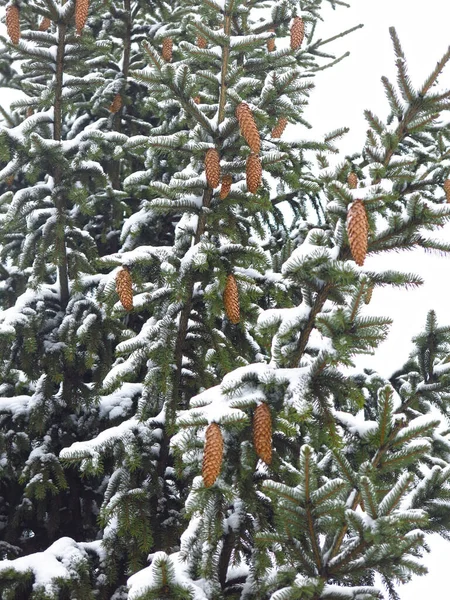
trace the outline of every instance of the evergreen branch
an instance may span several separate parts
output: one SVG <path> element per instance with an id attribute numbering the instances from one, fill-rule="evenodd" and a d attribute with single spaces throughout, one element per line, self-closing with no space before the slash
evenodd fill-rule
<path id="1" fill-rule="evenodd" d="M 311 48 L 315 49 L 341 38 L 365 26 L 363 25 L 365 24 L 359 24 L 339 34 L 333 36 L 324 40 L 318 40 Z"/>

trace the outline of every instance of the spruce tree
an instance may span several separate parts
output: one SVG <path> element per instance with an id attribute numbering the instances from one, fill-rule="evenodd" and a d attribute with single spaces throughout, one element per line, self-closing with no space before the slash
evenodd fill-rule
<path id="1" fill-rule="evenodd" d="M 332 42 L 360 26 L 320 39 L 321 5 L 344 9 L 337 0 L 179 0 L 171 3 L 136 0 L 12 0 L 4 5 L 7 28 L 0 59 L 1 83 L 25 93 L 4 115 L 0 136 L 0 370 L 0 438 L 1 594 L 10 600 L 72 598 L 295 600 L 398 598 L 397 585 L 426 570 L 421 563 L 428 531 L 450 537 L 450 433 L 443 424 L 448 411 L 450 328 L 439 325 L 432 310 L 406 364 L 387 379 L 370 370 L 355 370 L 354 357 L 372 353 L 388 333 L 389 316 L 371 317 L 364 312 L 375 286 L 418 286 L 422 280 L 410 272 L 370 271 L 365 256 L 418 247 L 449 253 L 450 246 L 429 234 L 447 221 L 449 129 L 445 121 L 450 91 L 436 91 L 436 81 L 450 59 L 449 49 L 417 90 L 409 79 L 406 60 L 396 32 L 391 28 L 398 81 L 382 80 L 390 108 L 386 120 L 367 109 L 368 132 L 364 148 L 330 166 L 346 127 L 316 139 L 303 113 L 315 80 L 344 57 L 332 54 Z"/>

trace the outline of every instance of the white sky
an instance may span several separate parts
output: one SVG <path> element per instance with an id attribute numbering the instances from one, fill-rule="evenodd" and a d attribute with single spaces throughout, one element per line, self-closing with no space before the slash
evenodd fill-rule
<path id="1" fill-rule="evenodd" d="M 324 39 L 362 22 L 365 27 L 324 48 L 338 53 L 350 50 L 351 55 L 338 65 L 318 75 L 306 117 L 314 126 L 314 137 L 342 126 L 350 126 L 352 130 L 340 145 L 344 154 L 360 151 L 364 143 L 367 126 L 363 116 L 363 110 L 369 108 L 382 117 L 386 114 L 388 106 L 380 79 L 383 74 L 395 81 L 394 55 L 388 29 L 391 25 L 395 25 L 408 61 L 410 74 L 414 84 L 420 85 L 444 53 L 450 41 L 449 26 L 450 9 L 443 0 L 429 0 L 421 5 L 413 0 L 347 0 L 353 5 L 351 9 L 339 8 L 335 11 L 327 7 L 323 13 L 324 21 L 317 32 Z M 426 280 L 421 289 L 405 291 L 381 289 L 375 291 L 369 309 L 372 314 L 387 315 L 395 320 L 387 341 L 383 343 L 376 356 L 365 359 L 364 363 L 387 376 L 407 359 L 411 337 L 422 329 L 428 310 L 434 307 L 442 324 L 450 324 L 447 308 L 450 297 L 450 283 L 446 276 L 449 269 L 450 259 L 419 251 L 394 253 L 368 259 L 365 264 L 368 269 L 387 264 L 392 268 L 418 273 Z M 430 575 L 416 578 L 398 590 L 402 600 L 421 600 L 428 595 L 444 600 L 448 575 L 447 571 L 450 554 L 450 544 L 433 535 L 429 540 L 431 552 L 425 559 Z M 441 87 L 450 87 L 450 64 L 440 81 Z M 439 234 L 450 240 L 450 225 Z M 2 93 L 1 103 L 7 104 Z"/>

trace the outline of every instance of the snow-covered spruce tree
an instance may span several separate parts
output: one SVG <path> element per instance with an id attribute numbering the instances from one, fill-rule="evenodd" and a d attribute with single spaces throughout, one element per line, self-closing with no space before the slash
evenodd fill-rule
<path id="1" fill-rule="evenodd" d="M 373 580 L 378 572 L 392 597 L 395 584 L 423 571 L 419 561 L 426 531 L 448 532 L 448 438 L 431 406 L 446 414 L 448 329 L 438 327 L 432 312 L 410 361 L 388 381 L 371 372 L 348 375 L 355 354 L 371 352 L 385 336 L 389 319 L 363 316 L 373 286 L 420 284 L 412 274 L 369 271 L 362 266 L 366 254 L 417 246 L 450 251 L 423 233 L 443 224 L 450 213 L 446 205 L 448 129 L 439 119 L 450 94 L 430 91 L 449 58 L 447 53 L 418 91 L 411 86 L 399 41 L 392 30 L 398 70 L 398 88 L 383 80 L 392 113 L 385 122 L 368 111 L 369 133 L 363 152 L 346 158 L 336 170 L 326 160 L 344 129 L 317 140 L 302 139 L 306 123 L 302 114 L 316 72 L 338 60 L 323 50 L 331 40 L 319 40 L 321 0 L 281 3 L 252 1 L 157 3 L 47 0 L 8 4 L 9 51 L 0 62 L 4 81 L 26 93 L 1 133 L 2 185 L 12 185 L 2 199 L 3 307 L 2 319 L 1 480 L 0 487 L 4 561 L 0 567 L 0 589 L 6 598 L 126 597 L 125 579 L 150 557 L 152 563 L 129 579 L 129 598 L 220 599 L 381 598 Z M 287 122 L 297 126 L 298 141 L 282 139 Z M 51 19 L 50 30 L 37 33 L 38 15 Z M 15 71 L 14 58 L 23 58 L 22 71 Z M 37 113 L 23 119 L 28 105 Z"/>

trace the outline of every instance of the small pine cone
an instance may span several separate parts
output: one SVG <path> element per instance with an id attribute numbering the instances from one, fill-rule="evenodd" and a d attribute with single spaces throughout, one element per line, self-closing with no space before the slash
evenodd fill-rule
<path id="1" fill-rule="evenodd" d="M 445 192 L 447 203 L 450 203 L 450 179 L 446 179 L 444 182 L 443 187 Z"/>
<path id="2" fill-rule="evenodd" d="M 208 44 L 207 40 L 203 36 L 199 35 L 197 37 L 197 46 L 202 49 L 206 49 Z"/>
<path id="3" fill-rule="evenodd" d="M 230 274 L 227 277 L 227 279 L 223 296 L 224 307 L 225 309 L 226 315 L 230 322 L 234 324 L 238 324 L 240 320 L 240 316 L 239 293 L 237 283 L 234 275 Z"/>
<path id="4" fill-rule="evenodd" d="M 220 182 L 220 177 L 221 173 L 220 166 L 220 157 L 218 152 L 215 148 L 211 148 L 206 152 L 205 159 L 205 170 L 207 182 L 210 187 L 215 188 L 219 186 Z"/>
<path id="5" fill-rule="evenodd" d="M 221 187 L 219 195 L 220 199 L 222 200 L 226 199 L 230 191 L 232 183 L 232 176 L 228 174 L 222 177 Z"/>
<path id="6" fill-rule="evenodd" d="M 358 178 L 355 172 L 350 172 L 347 178 L 347 182 L 349 187 L 352 189 L 356 189 L 358 184 Z"/>
<path id="7" fill-rule="evenodd" d="M 51 24 L 51 22 L 50 18 L 46 17 L 43 17 L 39 25 L 39 31 L 46 31 L 50 28 Z"/>
<path id="8" fill-rule="evenodd" d="M 6 22 L 7 32 L 10 39 L 13 44 L 17 45 L 19 41 L 21 36 L 20 25 L 20 12 L 18 6 L 14 5 L 9 5 L 6 10 Z"/>
<path id="9" fill-rule="evenodd" d="M 241 133 L 245 139 L 250 148 L 254 153 L 258 154 L 260 150 L 260 136 L 251 110 L 246 102 L 241 102 L 236 109 L 236 116 L 239 122 Z"/>
<path id="10" fill-rule="evenodd" d="M 257 455 L 268 465 L 270 465 L 272 460 L 272 422 L 270 410 L 266 403 L 262 403 L 255 409 L 253 420 L 253 442 Z"/>
<path id="11" fill-rule="evenodd" d="M 26 112 L 26 116 L 27 118 L 33 115 L 34 113 L 34 111 L 32 107 L 28 107 Z"/>
<path id="12" fill-rule="evenodd" d="M 366 291 L 365 293 L 364 302 L 366 305 L 369 304 L 372 298 L 372 296 L 374 288 L 374 284 L 369 284 L 369 286 Z"/>
<path id="13" fill-rule="evenodd" d="M 194 103 L 199 104 L 200 104 L 201 99 L 199 98 L 201 97 L 197 96 L 193 98 Z"/>
<path id="14" fill-rule="evenodd" d="M 220 473 L 223 456 L 223 437 L 219 425 L 216 423 L 211 423 L 206 430 L 202 469 L 202 475 L 205 487 L 211 487 L 214 483 Z"/>
<path id="15" fill-rule="evenodd" d="M 171 37 L 167 37 L 163 39 L 162 48 L 162 57 L 166 62 L 170 62 L 172 60 L 173 50 L 173 41 Z"/>
<path id="16" fill-rule="evenodd" d="M 273 37 L 267 40 L 267 48 L 268 52 L 271 52 L 275 51 L 276 48 L 275 43 L 275 38 Z M 270 32 L 275 32 L 275 28 L 270 28 L 272 29 L 269 29 Z"/>
<path id="17" fill-rule="evenodd" d="M 114 97 L 112 102 L 109 107 L 109 111 L 114 114 L 118 112 L 121 109 L 122 105 L 122 98 L 121 96 L 118 92 Z"/>
<path id="18" fill-rule="evenodd" d="M 347 231 L 351 253 L 355 261 L 359 266 L 363 265 L 367 253 L 368 243 L 368 220 L 366 210 L 363 201 L 358 198 L 349 208 L 347 219 Z"/>
<path id="19" fill-rule="evenodd" d="M 123 306 L 127 311 L 131 311 L 133 307 L 133 299 L 132 282 L 132 278 L 128 268 L 125 267 L 118 271 L 116 278 L 116 290 L 120 300 Z"/>
<path id="20" fill-rule="evenodd" d="M 287 119 L 283 117 L 281 117 L 276 125 L 273 129 L 271 135 L 272 138 L 280 138 L 284 131 L 288 123 Z"/>
<path id="21" fill-rule="evenodd" d="M 246 176 L 247 188 L 250 193 L 254 194 L 258 189 L 261 183 L 262 171 L 261 161 L 257 155 L 252 152 L 247 159 L 246 168 Z"/>
<path id="22" fill-rule="evenodd" d="M 10 187 L 11 187 L 14 181 L 14 175 L 9 175 L 5 180 L 5 181 L 9 188 Z"/>
<path id="23" fill-rule="evenodd" d="M 290 34 L 290 44 L 291 50 L 297 50 L 302 44 L 304 37 L 305 33 L 305 29 L 304 22 L 302 18 L 298 16 L 294 18 L 291 28 Z"/>
<path id="24" fill-rule="evenodd" d="M 76 31 L 77 35 L 81 35 L 86 23 L 88 17 L 89 7 L 89 0 L 76 0 L 75 9 L 75 21 Z"/>

